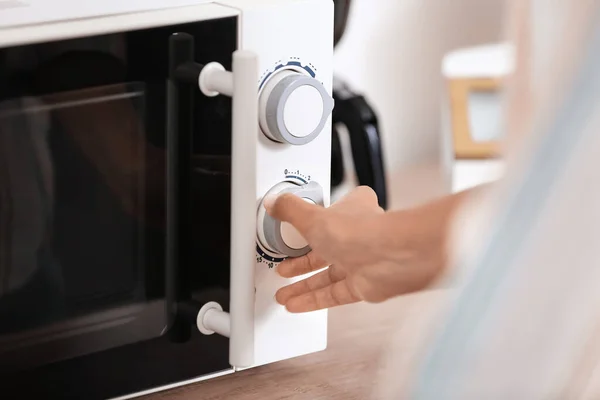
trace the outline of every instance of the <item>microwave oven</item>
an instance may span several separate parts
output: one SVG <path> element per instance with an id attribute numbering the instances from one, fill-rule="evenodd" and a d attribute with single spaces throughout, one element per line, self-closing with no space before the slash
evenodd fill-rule
<path id="1" fill-rule="evenodd" d="M 288 192 L 327 207 L 330 200 L 333 24 L 333 2 L 320 0 L 166 0 L 83 2 L 68 0 L 0 0 L 0 386 L 3 396 L 25 398 L 129 398 L 323 350 L 327 344 L 327 311 L 291 315 L 273 299 L 277 289 L 291 282 L 277 275 L 276 267 L 283 259 L 306 254 L 311 248 L 292 227 L 265 214 L 261 201 L 266 194 Z"/>

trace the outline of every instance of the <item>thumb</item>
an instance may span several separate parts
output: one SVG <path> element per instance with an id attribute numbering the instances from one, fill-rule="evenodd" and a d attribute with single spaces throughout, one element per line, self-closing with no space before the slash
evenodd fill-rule
<path id="1" fill-rule="evenodd" d="M 302 235 L 306 234 L 320 214 L 324 209 L 311 202 L 306 201 L 300 197 L 290 193 L 285 193 L 281 195 L 271 195 L 266 197 L 263 202 L 268 214 L 274 218 L 283 222 L 287 222 L 294 226 Z"/>

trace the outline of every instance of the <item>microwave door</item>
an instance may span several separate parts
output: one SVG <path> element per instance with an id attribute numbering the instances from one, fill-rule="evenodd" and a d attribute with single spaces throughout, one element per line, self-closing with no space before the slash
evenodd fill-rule
<path id="1" fill-rule="evenodd" d="M 218 19 L 0 49 L 0 232 L 0 388 L 18 390 L 24 397 L 91 398 L 113 398 L 233 370 L 229 362 L 229 339 L 217 335 L 205 336 L 189 323 L 189 336 L 174 340 L 170 332 L 166 276 L 168 238 L 167 191 L 170 154 L 167 130 L 167 84 L 169 77 L 169 39 L 174 32 L 186 32 L 195 38 L 194 51 L 199 60 L 216 61 L 230 70 L 237 45 L 237 17 Z M 189 297 L 201 304 L 215 300 L 229 311 L 230 259 L 232 101 L 227 96 L 205 97 L 196 86 L 186 115 L 192 120 L 193 136 L 180 162 L 186 163 L 177 178 L 182 181 L 180 200 L 194 206 L 184 209 L 189 218 L 177 242 L 187 248 L 184 283 Z M 102 374 L 102 384 L 94 377 Z"/>
<path id="2" fill-rule="evenodd" d="M 117 156 L 127 160 L 127 170 L 142 171 L 145 156 L 139 136 L 143 130 L 144 88 L 140 81 L 123 84 L 101 86 L 5 101 L 0 110 L 0 133 L 2 160 L 1 255 L 0 268 L 2 279 L 0 295 L 0 366 L 10 365 L 14 369 L 81 355 L 83 346 L 88 353 L 158 336 L 164 326 L 164 300 L 151 298 L 146 292 L 146 249 L 149 238 L 145 231 L 144 177 L 123 170 L 116 172 L 110 163 L 118 163 Z M 110 142 L 121 151 L 109 155 L 105 144 Z M 127 324 L 127 331 L 120 334 L 118 328 Z M 44 351 L 50 342 L 56 351 Z M 83 336 L 86 346 L 76 344 Z"/>

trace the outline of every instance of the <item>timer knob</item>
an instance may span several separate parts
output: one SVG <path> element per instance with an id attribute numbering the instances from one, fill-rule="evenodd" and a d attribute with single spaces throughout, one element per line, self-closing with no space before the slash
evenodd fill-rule
<path id="1" fill-rule="evenodd" d="M 259 207 L 257 225 L 259 242 L 265 249 L 282 256 L 289 257 L 300 257 L 311 251 L 310 247 L 306 241 L 300 234 L 291 224 L 277 220 L 267 214 L 262 201 Z M 312 182 L 304 185 L 300 185 L 290 182 L 281 182 L 268 191 L 265 196 L 274 195 L 280 195 L 286 193 L 291 193 L 299 197 L 308 202 L 319 205 L 324 205 L 323 196 L 323 189 L 318 183 Z"/>
<path id="2" fill-rule="evenodd" d="M 260 94 L 259 103 L 259 119 L 261 129 L 266 136 L 275 141 L 295 145 L 301 145 L 306 144 L 315 139 L 323 129 L 334 107 L 334 101 L 323 85 L 316 79 L 298 72 L 287 70 L 283 70 L 274 74 L 266 83 Z"/>

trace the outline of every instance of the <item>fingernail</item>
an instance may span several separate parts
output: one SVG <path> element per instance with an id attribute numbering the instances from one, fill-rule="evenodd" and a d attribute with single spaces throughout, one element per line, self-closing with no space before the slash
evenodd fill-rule
<path id="1" fill-rule="evenodd" d="M 279 292 L 278 290 L 274 296 L 274 299 L 278 304 L 283 305 L 284 305 L 284 302 L 279 300 L 280 295 L 279 297 Z"/>
<path id="2" fill-rule="evenodd" d="M 273 206 L 277 197 L 277 195 L 275 194 L 270 194 L 266 196 L 265 196 L 263 200 L 264 207 L 265 207 L 268 212 Z"/>
<path id="3" fill-rule="evenodd" d="M 286 310 L 290 313 L 296 314 L 297 313 L 301 313 L 303 308 L 302 306 L 303 304 L 301 300 L 300 301 L 296 298 L 292 298 L 294 299 L 289 300 L 285 305 Z"/>
<path id="4" fill-rule="evenodd" d="M 287 269 L 286 267 L 287 263 L 286 263 L 282 269 L 282 264 L 279 264 L 276 269 L 276 273 L 280 276 L 284 278 L 290 278 L 290 276 L 285 274 Z"/>
<path id="5" fill-rule="evenodd" d="M 281 265 L 280 263 L 277 267 L 276 269 L 275 267 L 275 271 L 278 275 L 283 277 L 282 273 L 281 275 L 282 268 L 281 270 Z"/>

